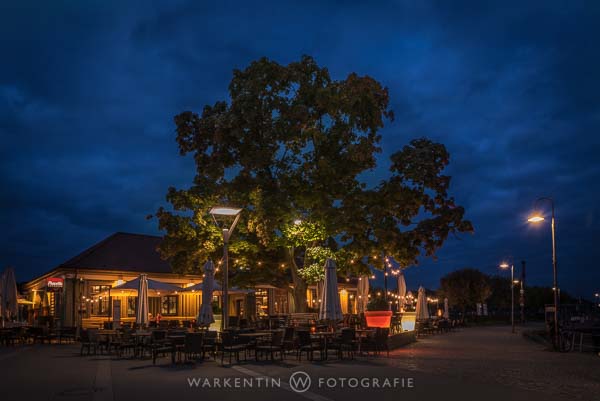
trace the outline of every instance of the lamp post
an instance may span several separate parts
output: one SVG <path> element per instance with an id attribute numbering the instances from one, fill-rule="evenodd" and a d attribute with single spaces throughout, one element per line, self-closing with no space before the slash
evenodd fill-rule
<path id="1" fill-rule="evenodd" d="M 594 296 L 595 294 L 596 305 L 599 309 L 600 307 L 600 293 L 595 293 Z"/>
<path id="2" fill-rule="evenodd" d="M 514 275 L 514 263 L 508 264 L 507 262 L 503 262 L 498 266 L 503 269 L 507 269 L 510 268 L 511 274 L 511 286 L 510 284 L 511 292 L 511 319 L 512 333 L 515 333 L 514 312 L 514 282 L 515 284 Z"/>
<path id="3" fill-rule="evenodd" d="M 533 208 L 536 209 L 538 204 L 543 201 L 549 201 L 551 205 L 551 213 L 552 211 L 551 220 L 552 244 L 553 281 L 554 314 L 554 341 L 555 346 L 558 346 L 558 337 L 559 333 L 558 328 L 558 317 L 559 291 L 557 279 L 557 266 L 556 251 L 555 220 L 555 205 L 553 199 L 549 197 L 543 197 L 537 199 Z M 543 216 L 538 212 L 534 212 L 528 219 L 529 222 L 535 223 L 540 222 L 545 220 Z"/>
<path id="4" fill-rule="evenodd" d="M 217 217 L 234 218 L 233 222 L 229 228 L 222 228 L 222 232 L 224 244 L 223 255 L 223 264 L 224 266 L 222 284 L 223 288 L 222 293 L 222 301 L 223 305 L 222 310 L 222 326 L 223 330 L 227 329 L 229 316 L 228 291 L 228 276 L 229 272 L 228 247 L 229 240 L 233 231 L 239 220 L 242 209 L 238 208 L 220 207 L 212 207 L 209 213 L 213 216 L 213 218 L 218 227 Z"/>

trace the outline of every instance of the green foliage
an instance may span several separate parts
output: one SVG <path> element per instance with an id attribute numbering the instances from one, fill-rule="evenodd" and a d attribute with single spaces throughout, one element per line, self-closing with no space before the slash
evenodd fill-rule
<path id="1" fill-rule="evenodd" d="M 389 310 L 389 305 L 388 303 L 383 296 L 372 296 L 367 305 L 367 310 L 370 311 L 376 311 Z"/>
<path id="2" fill-rule="evenodd" d="M 464 208 L 455 204 L 454 198 L 447 196 L 451 177 L 441 174 L 449 161 L 449 155 L 444 146 L 425 138 L 412 141 L 400 151 L 392 154 L 391 177 L 371 190 L 365 190 L 354 193 L 343 205 L 346 230 L 341 238 L 349 243 L 347 248 L 361 254 L 391 256 L 404 267 L 418 263 L 417 258 L 424 252 L 428 256 L 435 257 L 435 253 L 443 244 L 449 235 L 473 231 L 473 226 L 468 220 L 464 220 Z M 381 268 L 382 264 L 372 259 L 373 266 Z"/>
<path id="3" fill-rule="evenodd" d="M 325 257 L 334 257 L 339 272 L 361 274 L 368 272 L 362 256 L 384 252 L 406 266 L 416 263 L 422 251 L 432 257 L 450 234 L 472 231 L 471 223 L 463 219 L 464 211 L 447 193 L 451 177 L 441 175 L 450 158 L 444 146 L 425 139 L 415 140 L 391 156 L 390 177 L 371 189 L 359 180 L 359 175 L 375 167 L 381 138 L 378 132 L 394 114 L 388 108 L 388 90 L 373 78 L 352 73 L 342 80 L 333 80 L 326 68 L 318 66 L 312 58 L 306 56 L 285 66 L 265 58 L 252 62 L 245 70 L 235 70 L 229 88 L 229 101 L 220 101 L 204 107 L 201 113 L 185 111 L 175 117 L 179 150 L 182 155 L 192 154 L 196 164 L 196 173 L 192 187 L 186 190 L 169 189 L 167 197 L 172 209 L 160 208 L 156 214 L 160 229 L 167 232 L 159 249 L 163 257 L 169 260 L 177 273 L 194 272 L 208 258 L 219 259 L 222 245 L 221 235 L 207 214 L 210 207 L 219 204 L 241 207 L 243 212 L 231 242 L 232 282 L 250 283 L 259 278 L 268 282 L 285 281 L 285 269 L 280 268 L 284 249 L 287 254 L 286 266 L 291 270 L 296 296 L 301 298 L 307 282 L 313 282 L 321 277 Z M 301 308 L 307 303 L 298 297 L 295 304 Z M 300 216 L 305 217 L 300 225 L 291 223 Z"/>
<path id="4" fill-rule="evenodd" d="M 470 310 L 475 308 L 476 303 L 483 303 L 488 300 L 492 292 L 489 276 L 475 269 L 469 268 L 466 268 L 449 273 L 440 279 L 440 291 L 441 297 L 447 297 L 451 305 L 463 311 Z"/>

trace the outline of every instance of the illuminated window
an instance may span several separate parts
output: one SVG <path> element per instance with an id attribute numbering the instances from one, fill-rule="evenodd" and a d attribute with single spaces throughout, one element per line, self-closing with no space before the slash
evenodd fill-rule
<path id="1" fill-rule="evenodd" d="M 161 314 L 166 316 L 167 315 L 176 315 L 177 313 L 177 303 L 178 297 L 176 296 L 164 296 L 163 298 L 162 296 L 161 310 Z"/>

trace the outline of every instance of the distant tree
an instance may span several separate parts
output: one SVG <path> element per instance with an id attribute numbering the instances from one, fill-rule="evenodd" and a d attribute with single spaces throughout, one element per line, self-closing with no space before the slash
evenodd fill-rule
<path id="1" fill-rule="evenodd" d="M 229 86 L 230 102 L 220 101 L 211 106 L 205 106 L 201 114 L 187 111 L 176 116 L 177 138 L 181 155 L 192 153 L 196 163 L 196 174 L 193 185 L 187 190 L 168 189 L 167 200 L 173 208 L 160 208 L 157 213 L 159 228 L 166 231 L 160 250 L 163 257 L 169 259 L 177 272 L 197 271 L 199 260 L 220 257 L 221 237 L 207 215 L 209 208 L 217 204 L 233 205 L 244 209 L 230 247 L 235 274 L 234 281 L 285 280 L 288 271 L 292 276 L 296 307 L 301 311 L 306 308 L 306 286 L 322 278 L 324 258 L 335 258 L 340 272 L 360 274 L 368 273 L 367 262 L 362 256 L 383 252 L 406 265 L 415 263 L 422 252 L 432 256 L 450 234 L 473 231 L 471 223 L 463 219 L 464 211 L 447 193 L 450 177 L 441 174 L 450 159 L 444 146 L 425 139 L 416 140 L 392 155 L 391 177 L 370 190 L 359 179 L 360 174 L 375 167 L 380 140 L 379 129 L 394 115 L 388 108 L 388 90 L 374 79 L 353 73 L 343 80 L 332 80 L 326 68 L 319 67 L 312 58 L 305 56 L 300 61 L 284 66 L 265 58 L 252 62 L 245 70 L 236 70 Z"/>
<path id="2" fill-rule="evenodd" d="M 489 307 L 492 308 L 502 310 L 509 310 L 511 305 L 510 282 L 510 278 L 494 275 L 489 278 L 489 282 L 491 290 L 491 294 L 488 300 Z M 515 285 L 515 303 L 518 303 L 518 289 Z"/>
<path id="3" fill-rule="evenodd" d="M 459 309 L 464 313 L 468 310 L 472 310 L 477 303 L 484 303 L 490 296 L 492 292 L 489 276 L 473 268 L 465 268 L 449 273 L 441 278 L 439 291 L 442 296 L 448 298 L 451 305 Z"/>

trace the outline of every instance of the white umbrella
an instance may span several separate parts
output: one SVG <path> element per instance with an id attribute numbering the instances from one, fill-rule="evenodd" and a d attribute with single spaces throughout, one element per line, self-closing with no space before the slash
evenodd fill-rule
<path id="1" fill-rule="evenodd" d="M 416 320 L 423 320 L 429 318 L 429 314 L 426 296 L 425 289 L 421 286 L 418 291 L 417 303 L 416 308 Z"/>
<path id="2" fill-rule="evenodd" d="M 319 320 L 338 321 L 343 318 L 338 288 L 336 268 L 335 262 L 332 259 L 328 258 L 325 264 L 325 277 L 322 300 L 319 312 Z"/>
<path id="3" fill-rule="evenodd" d="M 400 269 L 398 276 L 398 294 L 400 302 L 400 307 L 403 308 L 404 306 L 407 287 L 406 289 L 406 283 L 404 275 L 402 269 Z"/>
<path id="4" fill-rule="evenodd" d="M 202 302 L 197 319 L 197 325 L 202 326 L 208 326 L 215 321 L 214 319 L 212 305 L 213 291 L 215 286 L 214 277 L 214 263 L 210 260 L 204 264 L 204 278 L 202 284 Z"/>
<path id="5" fill-rule="evenodd" d="M 364 313 L 367 309 L 369 289 L 369 276 L 362 276 L 358 278 L 357 294 L 358 298 L 358 313 Z"/>
<path id="6" fill-rule="evenodd" d="M 2 286 L 2 300 L 3 304 L 2 307 L 2 311 L 4 315 L 9 321 L 13 318 L 17 316 L 18 312 L 18 300 L 17 291 L 14 268 L 12 267 L 7 267 L 3 273 Z"/>
<path id="7" fill-rule="evenodd" d="M 136 315 L 136 324 L 143 326 L 147 325 L 149 320 L 148 315 L 149 311 L 148 294 L 148 280 L 146 274 L 141 274 L 139 278 Z"/>
<path id="8" fill-rule="evenodd" d="M 445 319 L 449 319 L 449 307 L 448 298 L 444 298 L 444 309 L 443 316 Z"/>

